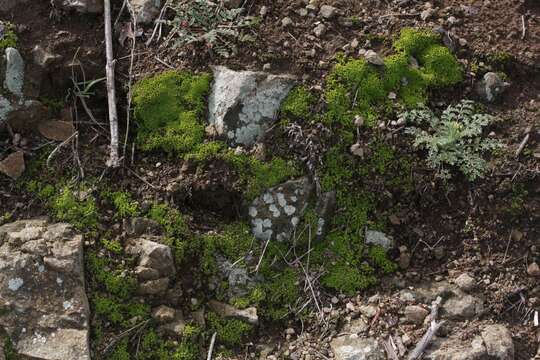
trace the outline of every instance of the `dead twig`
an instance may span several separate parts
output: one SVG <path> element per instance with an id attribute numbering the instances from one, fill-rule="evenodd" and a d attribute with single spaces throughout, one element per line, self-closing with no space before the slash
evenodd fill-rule
<path id="1" fill-rule="evenodd" d="M 73 138 L 78 136 L 78 131 L 75 131 L 73 134 L 57 146 L 49 155 L 46 162 L 46 166 L 49 167 L 50 167 L 50 162 L 56 153 L 57 152 Z"/>
<path id="2" fill-rule="evenodd" d="M 526 129 L 524 135 L 525 135 L 518 148 L 515 155 L 517 159 L 518 156 L 519 157 L 528 142 L 530 137 L 530 133 L 532 132 L 532 125 L 529 125 Z"/>
<path id="3" fill-rule="evenodd" d="M 111 7 L 110 0 L 104 0 L 104 12 L 105 32 L 106 54 L 106 80 L 108 100 L 109 117 L 111 138 L 110 149 L 110 156 L 107 162 L 107 166 L 115 168 L 120 165 L 118 149 L 119 144 L 118 135 L 118 117 L 116 103 L 115 80 L 114 66 L 115 64 L 113 52 L 111 13 Z"/>
<path id="4" fill-rule="evenodd" d="M 429 344 L 432 338 L 436 333 L 441 326 L 446 322 L 442 321 L 438 323 L 436 322 L 436 318 L 438 314 L 438 310 L 442 302 L 442 298 L 439 296 L 432 304 L 431 312 L 429 316 L 430 326 L 420 341 L 413 350 L 408 357 L 408 360 L 415 360 L 420 358 Z"/>
<path id="5" fill-rule="evenodd" d="M 134 60 L 134 56 L 136 44 L 136 37 L 135 33 L 137 30 L 137 22 L 135 13 L 133 8 L 129 0 L 125 0 L 130 14 L 132 19 L 133 35 L 130 53 L 130 62 L 128 78 L 128 90 L 126 96 L 127 100 L 126 117 L 126 128 L 123 147 L 123 159 L 126 159 L 126 152 L 129 135 L 130 123 L 131 115 L 132 93 L 133 72 Z"/>
<path id="6" fill-rule="evenodd" d="M 521 40 L 524 40 L 526 36 L 527 29 L 526 28 L 526 24 L 525 15 L 522 15 L 521 18 L 522 25 L 522 29 Z"/>
<path id="7" fill-rule="evenodd" d="M 387 340 L 383 343 L 385 350 L 389 359 L 395 360 L 399 360 L 399 358 L 394 347 L 393 341 L 391 336 L 389 336 Z"/>
<path id="8" fill-rule="evenodd" d="M 217 336 L 217 332 L 214 332 L 212 336 L 208 352 L 207 356 L 207 360 L 211 360 L 212 359 L 212 355 L 215 344 L 216 336 Z"/>

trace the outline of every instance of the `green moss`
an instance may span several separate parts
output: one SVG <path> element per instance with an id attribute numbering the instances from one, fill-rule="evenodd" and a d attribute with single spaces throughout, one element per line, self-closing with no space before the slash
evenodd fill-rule
<path id="1" fill-rule="evenodd" d="M 55 218 L 60 221 L 65 221 L 71 223 L 76 229 L 87 232 L 97 230 L 99 217 L 98 209 L 94 198 L 86 189 L 74 190 L 69 186 L 64 186 L 59 192 L 51 197 L 50 198 L 49 202 Z M 49 194 L 49 189 L 46 193 Z"/>
<path id="2" fill-rule="evenodd" d="M 141 319 L 145 319 L 149 317 L 150 311 L 150 305 L 138 303 L 132 303 L 119 300 L 113 296 L 100 295 L 96 295 L 91 298 L 91 302 L 93 306 L 93 311 L 97 316 L 105 319 L 112 324 L 124 327 L 130 326 L 129 320 L 135 317 L 139 317 Z"/>
<path id="3" fill-rule="evenodd" d="M 261 285 L 259 294 L 261 306 L 261 315 L 266 318 L 273 320 L 281 320 L 285 318 L 289 315 L 290 310 L 300 296 L 299 278 L 297 272 L 291 268 L 286 268 L 280 271 L 265 267 L 262 272 L 265 276 L 265 281 Z"/>
<path id="4" fill-rule="evenodd" d="M 440 35 L 429 30 L 409 28 L 405 28 L 401 30 L 399 39 L 393 43 L 394 49 L 409 56 L 417 56 L 425 51 L 430 47 L 439 43 L 440 41 Z"/>
<path id="5" fill-rule="evenodd" d="M 418 59 L 423 66 L 424 72 L 429 80 L 429 85 L 438 87 L 443 86 L 447 86 L 455 84 L 461 81 L 463 76 L 462 73 L 462 69 L 454 55 L 450 51 L 448 48 L 440 45 L 433 45 L 420 54 L 419 59 Z"/>
<path id="6" fill-rule="evenodd" d="M 380 246 L 372 246 L 369 251 L 369 257 L 372 262 L 386 274 L 394 272 L 397 270 L 397 265 L 389 259 L 384 248 Z"/>
<path id="7" fill-rule="evenodd" d="M 242 344 L 247 337 L 253 330 L 253 326 L 240 320 L 234 319 L 224 319 L 212 312 L 207 314 L 207 325 L 211 332 L 216 332 L 218 341 L 229 347 L 236 347 Z"/>
<path id="8" fill-rule="evenodd" d="M 140 211 L 138 202 L 134 201 L 129 193 L 121 191 L 113 192 L 107 191 L 102 192 L 102 197 L 103 197 L 111 201 L 116 211 L 115 217 L 119 218 L 134 217 L 139 215 Z"/>
<path id="9" fill-rule="evenodd" d="M 12 24 L 8 22 L 4 22 L 0 21 L 0 25 L 3 25 L 4 29 L 2 35 L 3 35 L 0 39 L 0 51 L 4 52 L 3 51 L 7 48 L 10 47 L 15 48 L 17 47 L 18 39 L 17 35 L 15 32 L 15 26 Z"/>
<path id="10" fill-rule="evenodd" d="M 354 295 L 358 290 L 367 288 L 377 283 L 377 278 L 374 276 L 373 271 L 368 265 L 363 265 L 359 267 L 355 266 L 351 266 L 343 263 L 339 263 L 328 267 L 328 273 L 320 281 L 327 287 L 344 293 L 348 295 Z"/>
<path id="11" fill-rule="evenodd" d="M 156 150 L 160 149 L 170 153 L 188 153 L 201 144 L 204 138 L 204 125 L 202 119 L 205 112 L 205 97 L 209 90 L 211 78 L 209 74 L 194 75 L 187 72 L 169 71 L 141 80 L 134 87 L 133 92 L 134 114 L 139 126 L 137 138 L 139 144 L 143 150 Z"/>
<path id="12" fill-rule="evenodd" d="M 313 95 L 306 87 L 302 86 L 297 86 L 290 92 L 285 100 L 281 106 L 281 114 L 286 118 L 284 119 L 295 121 L 293 120 L 305 119 L 311 116 L 310 110 L 315 101 L 315 97 Z"/>
<path id="13" fill-rule="evenodd" d="M 186 217 L 177 209 L 171 207 L 165 204 L 154 203 L 149 210 L 147 214 L 148 218 L 155 221 L 161 225 L 164 229 L 166 234 L 170 237 L 175 237 L 179 238 L 184 237 L 189 231 L 187 224 Z"/>
<path id="14" fill-rule="evenodd" d="M 108 293 L 113 295 L 120 299 L 128 299 L 135 293 L 137 281 L 125 273 L 122 268 L 115 269 L 107 258 L 98 257 L 94 252 L 89 252 L 87 256 L 87 268 L 95 282 L 100 286 Z"/>
<path id="15" fill-rule="evenodd" d="M 119 255 L 122 253 L 123 249 L 122 244 L 117 240 L 112 240 L 104 239 L 104 238 L 100 240 L 101 243 L 104 247 L 106 249 L 110 252 L 114 254 Z"/>
<path id="16" fill-rule="evenodd" d="M 112 352 L 107 358 L 107 360 L 130 360 L 131 358 L 129 349 L 129 345 L 128 338 L 123 338 L 125 339 L 120 340 Z"/>

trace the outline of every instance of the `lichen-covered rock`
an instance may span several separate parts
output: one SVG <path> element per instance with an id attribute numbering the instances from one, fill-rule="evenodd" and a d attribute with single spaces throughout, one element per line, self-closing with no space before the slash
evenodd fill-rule
<path id="1" fill-rule="evenodd" d="M 214 81 L 209 99 L 209 121 L 218 135 L 226 139 L 229 144 L 234 146 L 240 144 L 248 146 L 253 145 L 272 124 L 282 102 L 294 85 L 295 77 L 288 75 L 275 75 L 262 72 L 243 71 L 237 72 L 221 66 L 213 67 Z"/>
<path id="2" fill-rule="evenodd" d="M 11 93 L 16 96 L 21 97 L 23 96 L 24 76 L 24 70 L 25 66 L 24 61 L 18 50 L 14 48 L 5 48 L 5 64 L 6 64 L 4 80 L 4 88 Z"/>
<path id="3" fill-rule="evenodd" d="M 471 295 L 460 293 L 458 292 L 443 303 L 442 308 L 445 317 L 458 320 L 471 319 L 479 315 L 484 311 L 483 302 L 482 300 L 478 298 Z"/>
<path id="4" fill-rule="evenodd" d="M 484 75 L 483 79 L 476 84 L 476 91 L 479 96 L 485 101 L 490 103 L 496 101 L 510 85 L 509 83 L 502 80 L 498 74 L 493 72 L 489 72 Z"/>
<path id="5" fill-rule="evenodd" d="M 265 241 L 271 239 L 275 239 L 279 241 L 288 241 L 303 215 L 308 204 L 309 197 L 313 189 L 313 185 L 307 177 L 296 180 L 291 180 L 265 191 L 262 195 L 255 199 L 249 208 L 249 214 L 251 222 L 253 235 L 258 239 Z"/>
<path id="6" fill-rule="evenodd" d="M 0 226 L 0 327 L 6 331 L 17 353 L 26 358 L 49 360 L 80 360 L 89 359 L 89 334 L 88 323 L 89 309 L 87 297 L 85 293 L 83 259 L 83 237 L 74 232 L 69 224 L 50 224 L 45 220 L 26 220 Z"/>
<path id="7" fill-rule="evenodd" d="M 368 338 L 362 338 L 355 336 L 350 336 L 346 335 L 333 339 L 330 344 L 336 360 L 386 360 L 385 351 L 376 339 Z"/>
<path id="8" fill-rule="evenodd" d="M 395 242 L 393 238 L 381 232 L 372 230 L 366 230 L 365 237 L 365 243 L 371 245 L 375 245 L 380 246 L 387 250 L 389 250 L 395 247 Z"/>

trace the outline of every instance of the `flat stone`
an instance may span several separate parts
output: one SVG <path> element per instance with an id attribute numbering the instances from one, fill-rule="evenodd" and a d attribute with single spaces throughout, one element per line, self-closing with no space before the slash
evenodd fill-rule
<path id="1" fill-rule="evenodd" d="M 21 97 L 23 96 L 24 76 L 24 61 L 22 57 L 17 49 L 8 47 L 5 50 L 6 67 L 4 83 L 4 88 L 11 93 L 16 96 Z"/>
<path id="2" fill-rule="evenodd" d="M 71 10 L 76 11 L 80 13 L 103 13 L 103 0 L 52 0 L 58 7 L 61 7 L 67 10 Z"/>
<path id="3" fill-rule="evenodd" d="M 50 121 L 45 121 L 38 124 L 38 129 L 42 136 L 48 139 L 56 141 L 64 141 L 70 138 L 74 134 L 75 130 L 72 122 L 54 120 Z"/>
<path id="4" fill-rule="evenodd" d="M 380 66 L 384 65 L 384 61 L 381 56 L 376 53 L 376 52 L 372 50 L 368 50 L 364 55 L 366 61 L 374 65 Z"/>
<path id="5" fill-rule="evenodd" d="M 258 324 L 259 321 L 257 313 L 257 309 L 255 307 L 251 307 L 244 309 L 238 309 L 230 305 L 216 301 L 217 300 L 210 300 L 208 303 L 209 308 L 213 311 L 219 315 L 224 318 L 234 318 L 242 320 L 255 325 Z"/>
<path id="6" fill-rule="evenodd" d="M 126 250 L 129 254 L 138 256 L 139 258 L 138 266 L 157 270 L 162 277 L 166 277 L 175 276 L 176 272 L 172 251 L 169 246 L 156 242 L 160 238 L 150 237 L 144 237 L 137 239 L 131 240 Z"/>
<path id="7" fill-rule="evenodd" d="M 371 245 L 377 245 L 383 247 L 385 250 L 389 250 L 395 247 L 395 243 L 393 238 L 388 236 L 382 232 L 370 230 L 366 230 L 365 237 L 365 243 Z"/>
<path id="8" fill-rule="evenodd" d="M 429 311 L 423 307 L 418 305 L 410 305 L 405 307 L 404 312 L 405 318 L 410 322 L 416 324 L 421 324 L 425 321 L 424 320 L 429 313 Z"/>
<path id="9" fill-rule="evenodd" d="M 163 305 L 161 305 L 156 308 L 153 309 L 151 315 L 153 319 L 162 324 L 167 323 L 173 321 L 176 315 L 176 310 L 167 306 Z"/>
<path id="10" fill-rule="evenodd" d="M 320 7 L 320 11 L 319 13 L 322 17 L 326 19 L 330 19 L 334 17 L 337 13 L 337 8 L 334 7 L 329 5 L 323 5 Z"/>
<path id="11" fill-rule="evenodd" d="M 505 326 L 498 324 L 489 325 L 484 328 L 481 335 L 487 350 L 487 354 L 497 360 L 513 360 L 515 351 L 511 333 Z"/>
<path id="12" fill-rule="evenodd" d="M 280 106 L 294 85 L 296 78 L 290 75 L 274 75 L 263 72 L 241 71 L 237 72 L 222 66 L 213 66 L 214 81 L 209 98 L 209 123 L 214 125 L 216 133 L 223 138 L 232 146 L 242 145 L 251 146 L 258 140 L 273 123 Z"/>
<path id="13" fill-rule="evenodd" d="M 425 360 L 478 360 L 485 359 L 486 354 L 486 349 L 480 336 L 478 336 L 471 340 L 461 340 L 458 335 L 448 338 L 435 338 L 430 346 L 424 355 Z"/>
<path id="14" fill-rule="evenodd" d="M 85 290 L 83 259 L 83 237 L 75 233 L 69 224 L 49 224 L 46 220 L 37 219 L 16 222 L 0 226 L 0 308 L 0 325 L 9 335 L 15 351 L 22 358 L 49 360 L 89 360 L 89 308 Z"/>
<path id="15" fill-rule="evenodd" d="M 151 280 L 145 281 L 139 284 L 138 292 L 142 295 L 155 295 L 164 294 L 167 290 L 170 282 L 169 278 L 165 277 L 166 278 L 162 278 L 155 280 Z"/>
<path id="16" fill-rule="evenodd" d="M 357 336 L 352 336 L 346 335 L 333 339 L 330 344 L 336 360 L 386 360 L 386 354 L 383 348 L 378 341 L 372 338 L 361 338 Z"/>
<path id="17" fill-rule="evenodd" d="M 473 296 L 464 294 L 466 295 L 460 296 L 453 296 L 444 302 L 441 309 L 445 312 L 445 316 L 451 319 L 462 320 L 467 319 L 471 319 L 483 312 L 483 301 Z"/>
<path id="18" fill-rule="evenodd" d="M 454 280 L 454 281 L 459 288 L 465 291 L 469 291 L 473 289 L 476 285 L 476 280 L 468 274 L 467 273 L 463 273 Z"/>
<path id="19" fill-rule="evenodd" d="M 0 172 L 15 180 L 19 178 L 23 174 L 25 170 L 25 165 L 24 154 L 21 150 L 16 152 L 9 155 L 0 162 Z"/>
<path id="20" fill-rule="evenodd" d="M 535 262 L 534 262 L 530 264 L 529 265 L 527 268 L 527 272 L 529 276 L 536 277 L 540 277 L 540 266 Z"/>
<path id="21" fill-rule="evenodd" d="M 271 239 L 275 239 L 281 242 L 290 240 L 294 230 L 299 223 L 307 207 L 310 194 L 313 190 L 313 186 L 307 177 L 301 179 L 288 181 L 280 185 L 269 189 L 253 201 L 248 210 L 254 236 L 258 239 L 264 241 Z"/>
<path id="22" fill-rule="evenodd" d="M 496 101 L 504 92 L 510 85 L 508 82 L 503 81 L 497 73 L 489 72 L 484 75 L 483 79 L 479 81 L 476 85 L 475 89 L 478 96 L 485 101 L 491 103 Z"/>

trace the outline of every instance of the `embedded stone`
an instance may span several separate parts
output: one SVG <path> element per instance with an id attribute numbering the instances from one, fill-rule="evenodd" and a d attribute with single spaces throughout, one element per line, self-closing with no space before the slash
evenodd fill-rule
<path id="1" fill-rule="evenodd" d="M 511 333 L 505 326 L 498 324 L 493 324 L 485 327 L 481 334 L 483 340 L 486 347 L 487 354 L 491 357 L 498 360 L 513 360 L 515 355 L 514 346 Z"/>
<path id="2" fill-rule="evenodd" d="M 216 301 L 217 300 L 210 300 L 208 304 L 209 308 L 213 311 L 219 315 L 224 318 L 234 318 L 242 320 L 255 325 L 258 324 L 257 308 L 251 307 L 244 309 L 238 309 L 230 305 Z"/>
<path id="3" fill-rule="evenodd" d="M 24 61 L 18 50 L 14 48 L 9 47 L 5 49 L 6 68 L 5 71 L 4 88 L 11 93 L 16 96 L 21 97 L 23 96 L 24 74 Z"/>
<path id="4" fill-rule="evenodd" d="M 274 121 L 281 104 L 295 84 L 295 77 L 288 75 L 275 75 L 263 72 L 241 71 L 234 71 L 222 66 L 213 66 L 214 81 L 209 98 L 209 123 L 213 125 L 218 136 L 223 138 L 232 146 L 242 145 L 251 146 L 261 137 Z"/>
<path id="5" fill-rule="evenodd" d="M 386 360 L 386 355 L 385 350 L 377 340 L 372 338 L 362 338 L 355 336 L 346 335 L 333 339 L 330 344 L 336 360 Z"/>
<path id="6" fill-rule="evenodd" d="M 0 173 L 2 173 L 13 179 L 19 178 L 23 173 L 25 169 L 25 165 L 24 154 L 22 151 L 18 151 L 9 155 L 4 159 L 0 163 Z"/>
<path id="7" fill-rule="evenodd" d="M 264 241 L 272 239 L 279 241 L 288 241 L 303 215 L 308 204 L 308 199 L 314 187 L 307 177 L 297 180 L 292 180 L 267 190 L 260 196 L 253 201 L 248 210 L 251 222 L 253 235 L 258 239 Z"/>

